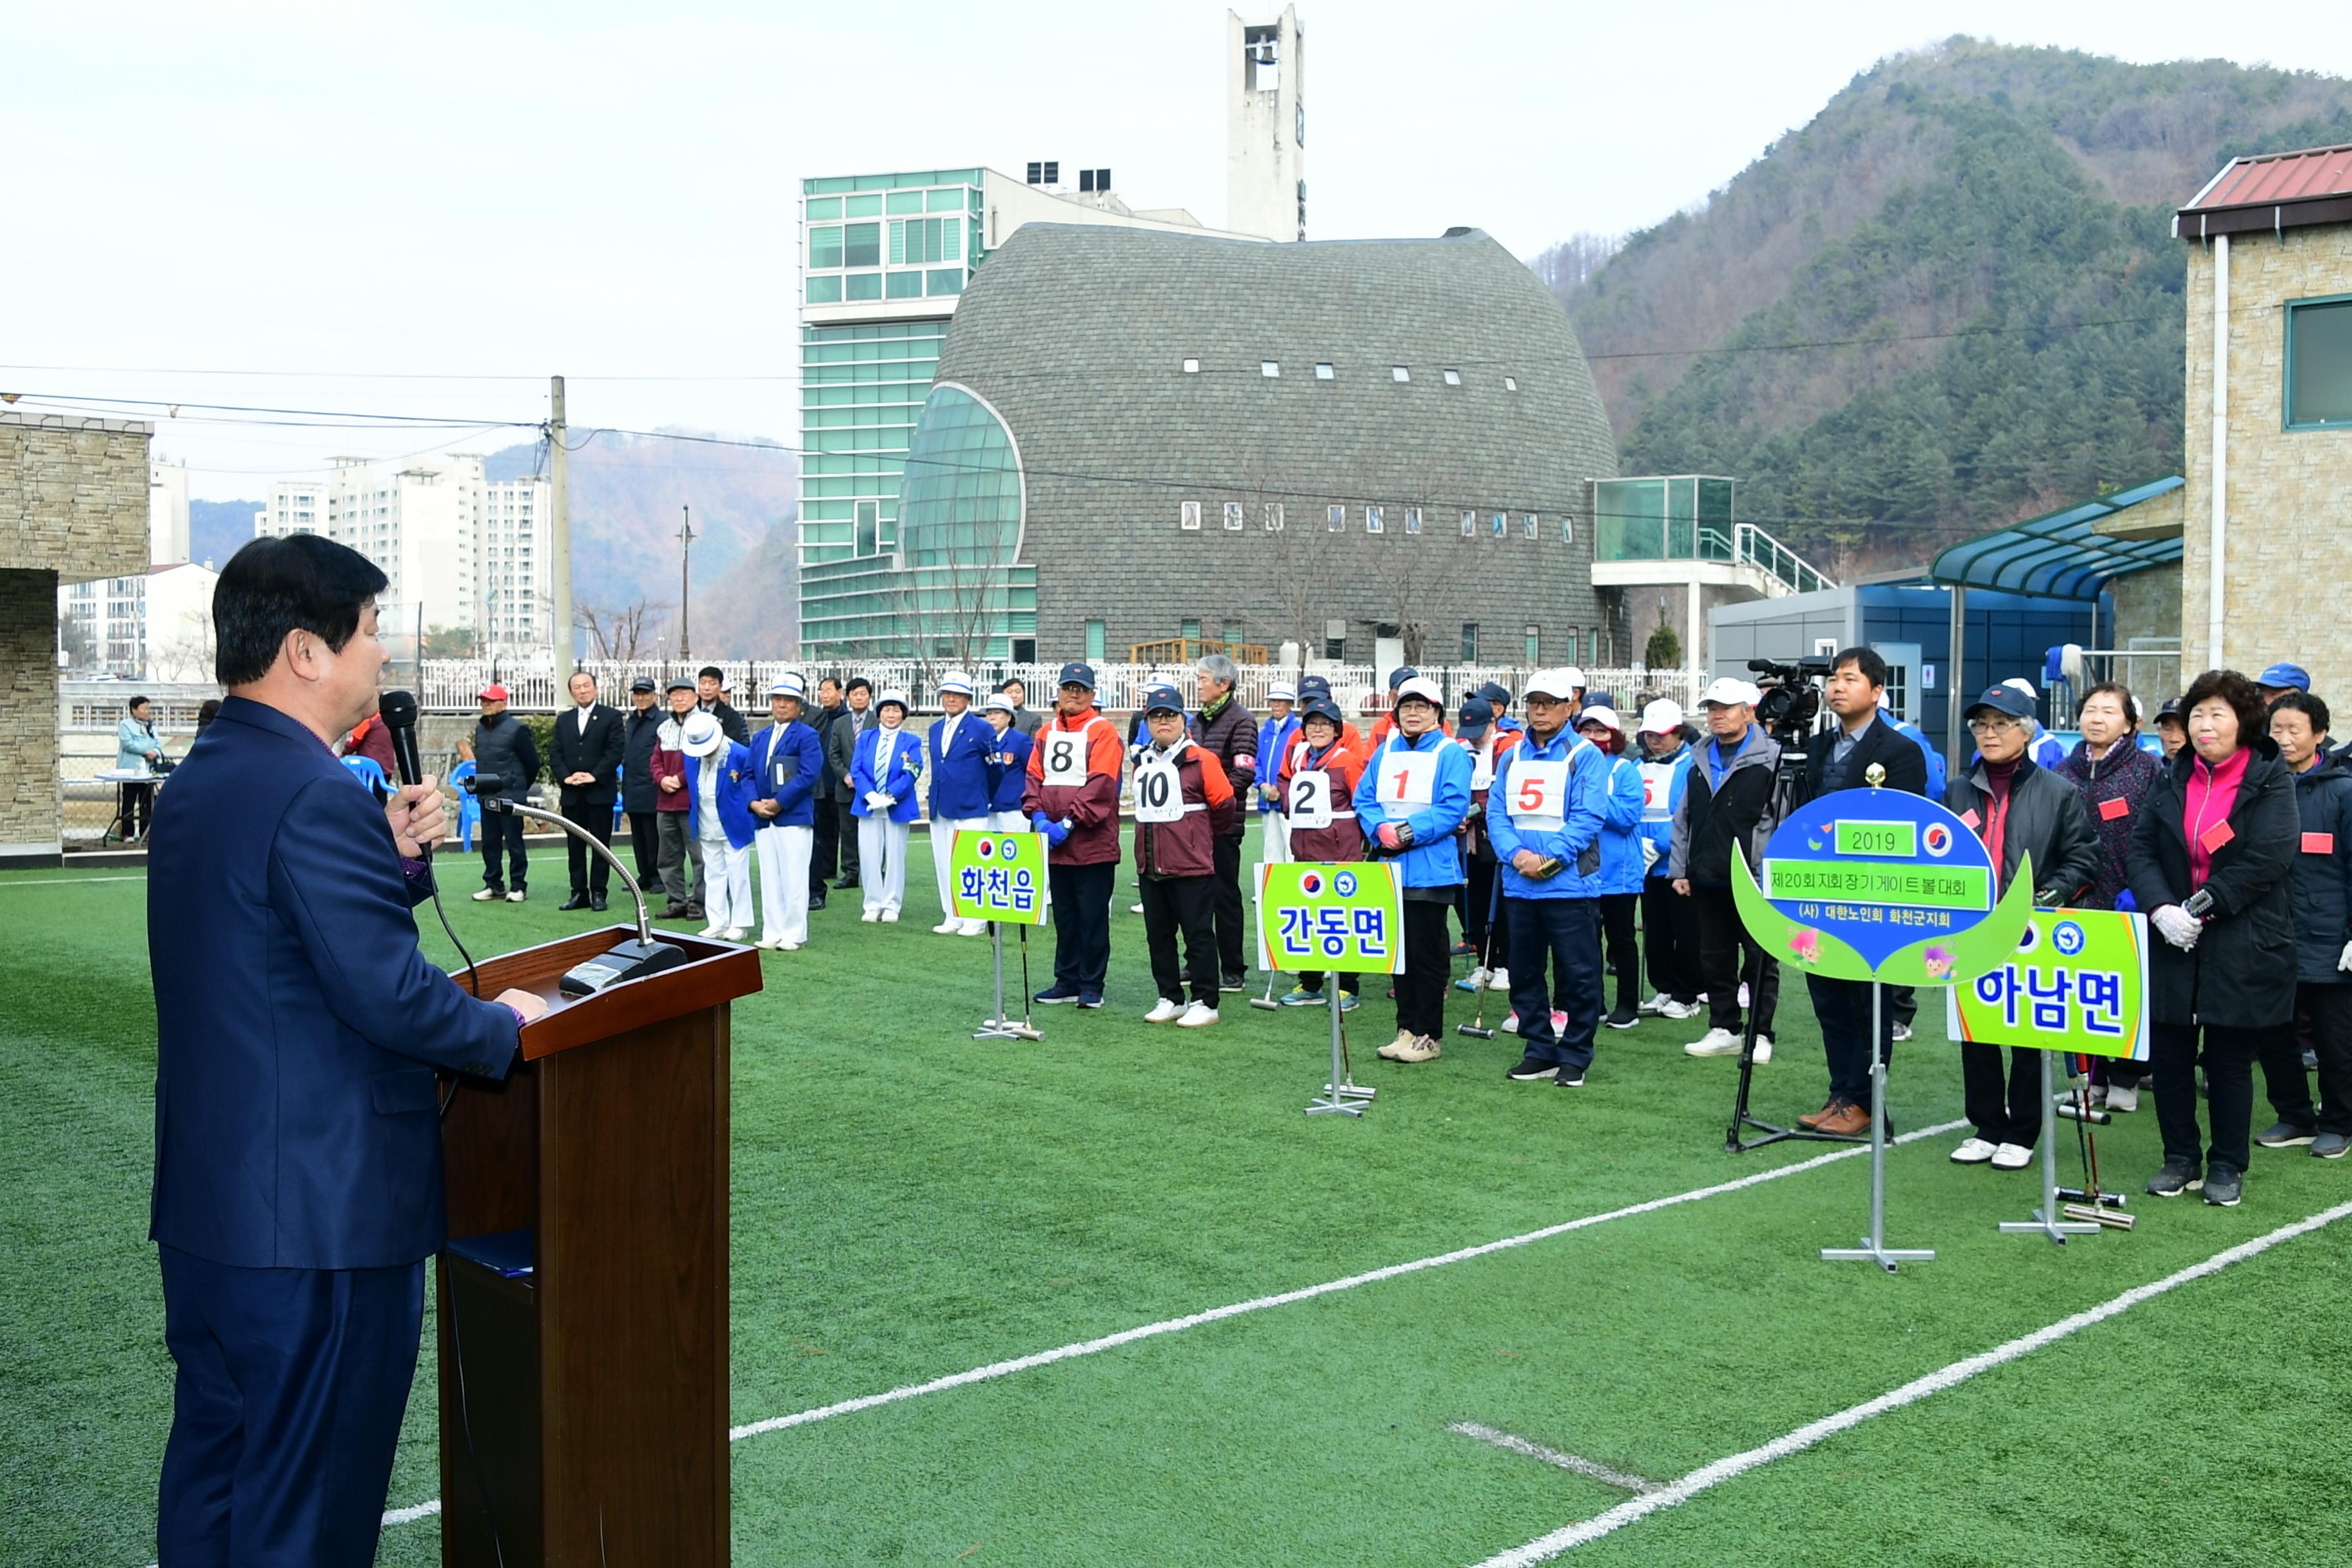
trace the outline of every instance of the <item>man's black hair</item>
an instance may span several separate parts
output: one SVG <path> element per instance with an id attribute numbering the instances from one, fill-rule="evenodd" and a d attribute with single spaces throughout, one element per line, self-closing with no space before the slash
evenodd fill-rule
<path id="1" fill-rule="evenodd" d="M 2326 735 L 2330 728 L 2330 710 L 2324 700 L 2313 694 L 2295 689 L 2290 689 L 2271 705 L 2271 712 L 2274 715 L 2281 710 L 2294 710 L 2305 713 L 2315 735 Z"/>
<path id="2" fill-rule="evenodd" d="M 1885 688 L 1889 673 L 1887 663 L 1874 648 L 1864 645 L 1844 649 L 1835 654 L 1830 665 L 1832 673 L 1849 662 L 1854 664 L 1859 674 L 1874 688 Z"/>
<path id="3" fill-rule="evenodd" d="M 288 634 L 298 629 L 311 632 L 339 654 L 357 631 L 364 606 L 388 585 L 386 574 L 359 552 L 313 533 L 250 540 L 228 561 L 216 584 L 212 604 L 216 642 L 215 676 L 222 685 L 232 688 L 259 680 L 274 664 Z"/>
<path id="4" fill-rule="evenodd" d="M 863 689 L 870 693 L 873 689 L 870 680 L 863 676 L 852 676 L 844 688 L 845 693 Z"/>
<path id="5" fill-rule="evenodd" d="M 725 679 L 724 670 L 714 665 L 702 667 L 698 672 L 698 679 L 705 678 L 719 679 L 723 683 Z"/>

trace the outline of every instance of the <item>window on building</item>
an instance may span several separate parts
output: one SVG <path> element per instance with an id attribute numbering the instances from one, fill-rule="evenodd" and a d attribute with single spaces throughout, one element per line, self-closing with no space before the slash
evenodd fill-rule
<path id="1" fill-rule="evenodd" d="M 1200 531 L 1202 504 L 1196 500 L 1180 501 L 1180 528 L 1186 531 Z"/>
<path id="2" fill-rule="evenodd" d="M 850 301 L 877 300 L 881 298 L 882 273 L 875 272 L 849 274 L 845 279 L 845 299 Z"/>
<path id="3" fill-rule="evenodd" d="M 1391 377 L 1393 383 L 1409 383 L 1412 377 L 1408 366 L 1400 364 L 1391 366 Z"/>
<path id="4" fill-rule="evenodd" d="M 892 299 L 921 298 L 922 293 L 923 274 L 912 271 L 894 271 L 887 274 L 887 297 Z"/>
<path id="5" fill-rule="evenodd" d="M 1335 379 L 1335 367 L 1330 362 L 1317 362 L 1315 365 L 1315 377 L 1319 380 L 1329 381 Z"/>
<path id="6" fill-rule="evenodd" d="M 1196 617 L 1184 617 L 1180 622 L 1180 635 L 1187 643 L 1197 643 L 1201 638 L 1201 621 Z"/>
<path id="7" fill-rule="evenodd" d="M 1515 376 L 1506 375 L 1504 379 L 1505 391 L 1514 393 L 1518 390 L 1518 384 Z"/>
<path id="8" fill-rule="evenodd" d="M 1539 659 L 1540 639 L 1539 627 L 1534 625 L 1528 625 L 1524 627 L 1524 659 L 1530 666 L 1536 665 Z"/>
<path id="9" fill-rule="evenodd" d="M 1227 531 L 1241 531 L 1244 525 L 1244 510 L 1243 502 L 1230 501 L 1223 505 L 1223 526 Z"/>
<path id="10" fill-rule="evenodd" d="M 1465 510 L 1459 513 L 1459 531 L 1462 537 L 1472 537 L 1475 534 L 1476 521 L 1476 515 L 1474 510 Z"/>
<path id="11" fill-rule="evenodd" d="M 2352 425 L 2352 295 L 2291 302 L 2287 305 L 2285 359 L 2286 392 L 2285 424 L 2288 428 L 2319 428 Z"/>
<path id="12" fill-rule="evenodd" d="M 812 269 L 837 268 L 843 265 L 843 229 L 838 226 L 812 226 L 808 232 L 808 267 Z"/>
<path id="13" fill-rule="evenodd" d="M 1327 531 L 1338 532 L 1344 531 L 1346 521 L 1346 509 L 1344 505 L 1331 505 L 1327 508 Z"/>
<path id="14" fill-rule="evenodd" d="M 1561 520 L 1561 540 L 1563 543 L 1574 543 L 1574 534 L 1572 515 L 1563 513 Z"/>
<path id="15" fill-rule="evenodd" d="M 1181 367 L 1184 374 L 1196 374 L 1200 373 L 1201 367 L 1201 362 L 1198 358 L 1189 357 L 1182 360 Z"/>
<path id="16" fill-rule="evenodd" d="M 1478 623 L 1463 623 L 1461 627 L 1460 658 L 1464 663 L 1475 663 L 1478 658 Z"/>
<path id="17" fill-rule="evenodd" d="M 882 226 L 877 223 L 846 224 L 844 230 L 844 265 L 853 268 L 877 267 L 881 264 Z"/>
<path id="18" fill-rule="evenodd" d="M 1099 619 L 1089 619 L 1085 624 L 1085 640 L 1086 657 L 1091 661 L 1103 661 L 1106 657 L 1106 623 Z"/>
<path id="19" fill-rule="evenodd" d="M 1538 539 L 1539 532 L 1539 519 L 1538 513 L 1528 512 L 1522 515 L 1522 529 L 1524 536 L 1529 540 Z"/>
<path id="20" fill-rule="evenodd" d="M 861 558 L 877 555 L 879 548 L 878 527 L 878 503 L 869 500 L 856 502 L 855 519 L 855 553 Z"/>
<path id="21" fill-rule="evenodd" d="M 1278 378 L 1280 374 L 1279 361 L 1272 360 L 1261 360 L 1261 375 L 1266 378 Z"/>
<path id="22" fill-rule="evenodd" d="M 1344 662 L 1346 654 L 1346 640 L 1344 635 L 1327 636 L 1324 641 L 1323 658 L 1330 661 Z"/>
<path id="23" fill-rule="evenodd" d="M 1263 510 L 1263 524 L 1265 531 L 1274 532 L 1283 531 L 1285 527 L 1284 509 L 1282 503 L 1266 503 Z"/>
<path id="24" fill-rule="evenodd" d="M 1384 522 L 1383 509 L 1377 505 L 1367 505 L 1364 510 L 1365 530 L 1370 534 L 1380 534 L 1384 532 Z"/>
<path id="25" fill-rule="evenodd" d="M 1404 509 L 1404 531 L 1409 534 L 1419 534 L 1422 531 L 1422 509 L 1416 506 Z"/>
<path id="26" fill-rule="evenodd" d="M 1458 387 L 1462 384 L 1460 373 L 1454 369 L 1444 369 L 1442 374 L 1444 384 L 1448 386 Z"/>
<path id="27" fill-rule="evenodd" d="M 1498 511 L 1491 514 L 1490 526 L 1492 535 L 1496 538 L 1507 537 L 1508 523 L 1507 514 Z"/>

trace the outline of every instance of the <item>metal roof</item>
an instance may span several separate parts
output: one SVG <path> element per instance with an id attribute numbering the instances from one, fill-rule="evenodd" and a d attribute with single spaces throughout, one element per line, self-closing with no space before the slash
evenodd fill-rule
<path id="1" fill-rule="evenodd" d="M 2109 538 L 2094 532 L 2094 525 L 2126 509 L 2183 487 L 2185 479 L 2178 474 L 1988 533 L 1940 551 L 1927 571 L 1934 583 L 2076 600 L 2095 600 L 2110 579 L 2181 559 L 2181 538 L 2132 541 Z"/>
<path id="2" fill-rule="evenodd" d="M 2175 233 L 2185 237 L 2352 220 L 2352 144 L 2234 158 L 2176 216 Z"/>

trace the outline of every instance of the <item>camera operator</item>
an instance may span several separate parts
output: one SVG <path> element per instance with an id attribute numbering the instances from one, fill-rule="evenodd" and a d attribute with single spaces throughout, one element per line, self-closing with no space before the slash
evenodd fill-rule
<path id="1" fill-rule="evenodd" d="M 1842 790 L 1867 787 L 1873 765 L 1885 769 L 1880 787 L 1924 795 L 1927 773 L 1922 748 L 1897 731 L 1879 708 L 1888 674 L 1885 659 L 1871 647 L 1854 647 L 1835 654 L 1822 694 L 1838 727 L 1811 739 L 1806 763 L 1805 798 L 1809 800 Z M 1870 1128 L 1872 983 L 1807 973 L 1806 983 L 1821 1029 L 1829 1075 L 1829 1097 L 1822 1110 L 1799 1119 L 1800 1125 L 1825 1132 L 1855 1136 Z M 1876 1047 L 1880 1062 L 1890 1062 L 1895 1010 L 1881 1006 Z"/>
<path id="2" fill-rule="evenodd" d="M 1675 893 L 1693 899 L 1697 911 L 1700 974 L 1706 990 L 1710 1026 L 1704 1037 L 1684 1047 L 1693 1057 L 1737 1056 L 1742 1048 L 1742 1012 L 1739 995 L 1744 953 L 1755 959 L 1756 975 L 1751 1001 L 1757 1022 L 1756 1062 L 1768 1062 L 1779 982 L 1779 963 L 1748 936 L 1738 916 L 1731 886 L 1730 855 L 1743 851 L 1754 868 L 1775 825 L 1772 809 L 1781 746 L 1754 721 L 1762 695 L 1752 682 L 1720 676 L 1706 688 L 1699 702 L 1710 737 L 1699 746 L 1674 825 L 1670 869 Z"/>

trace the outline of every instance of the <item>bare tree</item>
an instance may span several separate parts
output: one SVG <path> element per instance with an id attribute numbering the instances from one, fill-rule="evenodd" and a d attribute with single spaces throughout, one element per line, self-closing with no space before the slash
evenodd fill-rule
<path id="1" fill-rule="evenodd" d="M 587 628 L 591 646 L 599 659 L 626 662 L 635 661 L 652 646 L 656 631 L 665 625 L 670 606 L 666 603 L 651 602 L 642 594 L 626 605 L 599 606 L 583 601 L 577 607 L 578 621 Z"/>

